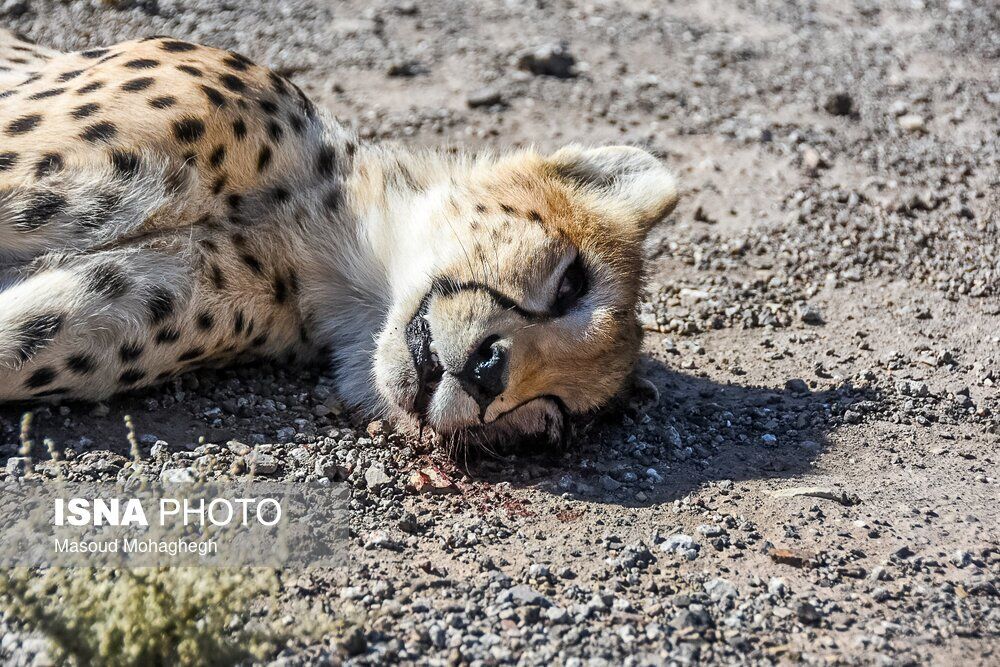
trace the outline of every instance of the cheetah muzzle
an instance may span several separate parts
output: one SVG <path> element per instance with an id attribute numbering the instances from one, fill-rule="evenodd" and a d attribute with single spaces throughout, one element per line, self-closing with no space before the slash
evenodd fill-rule
<path id="1" fill-rule="evenodd" d="M 57 53 L 5 33 L 0 38 L 20 55 L 0 70 L 0 400 L 98 399 L 162 382 L 198 366 L 233 364 L 252 357 L 269 357 L 290 365 L 316 359 L 333 363 L 340 397 L 360 412 L 432 429 L 442 437 L 483 443 L 536 434 L 558 439 L 572 417 L 598 408 L 618 391 L 640 352 L 641 336 L 636 314 L 643 278 L 643 244 L 652 227 L 672 210 L 677 198 L 674 178 L 659 160 L 639 148 L 569 146 L 550 154 L 523 149 L 495 155 L 454 154 L 364 142 L 323 112 L 293 82 L 237 54 L 172 38 L 156 37 L 73 53 Z"/>

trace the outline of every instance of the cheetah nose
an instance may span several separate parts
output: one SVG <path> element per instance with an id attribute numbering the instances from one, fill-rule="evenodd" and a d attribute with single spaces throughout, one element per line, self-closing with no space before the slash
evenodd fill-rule
<path id="1" fill-rule="evenodd" d="M 462 387 L 477 403 L 483 413 L 494 399 L 505 390 L 508 376 L 508 345 L 498 336 L 494 335 L 485 339 L 470 356 L 457 376 Z"/>

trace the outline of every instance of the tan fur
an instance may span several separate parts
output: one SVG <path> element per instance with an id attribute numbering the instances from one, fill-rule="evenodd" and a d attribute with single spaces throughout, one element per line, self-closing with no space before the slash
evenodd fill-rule
<path id="1" fill-rule="evenodd" d="M 61 396 L 95 399 L 157 382 L 197 365 L 227 363 L 244 355 L 266 355 L 290 361 L 320 355 L 335 360 L 343 398 L 369 412 L 409 419 L 419 382 L 404 331 L 422 303 L 428 304 L 426 320 L 446 373 L 424 418 L 442 432 L 519 433 L 561 428 L 564 415 L 545 400 L 579 413 L 597 407 L 616 391 L 633 363 L 640 341 L 634 315 L 642 277 L 642 243 L 651 225 L 668 213 L 677 199 L 672 178 L 653 157 L 637 149 L 568 147 L 548 158 L 529 150 L 503 156 L 453 156 L 365 144 L 316 109 L 293 83 L 232 53 L 168 38 L 153 38 L 72 54 L 59 54 L 6 35 L 0 48 L 0 171 L 0 400 Z M 509 359 L 505 390 L 482 413 L 453 376 L 475 348 L 492 335 Z M 578 254 L 588 268 L 590 290 L 577 308 L 560 316 L 524 316 L 549 309 L 567 263 Z M 435 284 L 467 285 L 453 294 L 434 294 Z M 501 305 L 508 298 L 522 311 Z"/>

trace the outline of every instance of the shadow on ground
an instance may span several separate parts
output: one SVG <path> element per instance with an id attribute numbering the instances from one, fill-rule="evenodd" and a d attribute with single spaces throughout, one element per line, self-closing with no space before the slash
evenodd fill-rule
<path id="1" fill-rule="evenodd" d="M 505 482 L 594 502 L 638 507 L 672 502 L 713 481 L 796 477 L 808 472 L 828 442 L 828 434 L 843 422 L 848 409 L 872 398 L 869 391 L 842 385 L 833 390 L 811 391 L 804 384 L 780 389 L 726 384 L 671 369 L 662 362 L 647 357 L 640 360 L 632 385 L 617 404 L 580 425 L 570 445 L 558 449 L 521 443 L 500 456 L 485 452 L 464 452 L 450 463 L 476 480 L 490 484 Z M 317 388 L 318 372 L 267 366 L 261 369 L 203 370 L 187 375 L 175 386 L 155 388 L 107 402 L 105 411 L 95 415 L 92 405 L 75 403 L 59 406 L 6 405 L 0 408 L 0 460 L 18 455 L 18 423 L 24 411 L 35 409 L 31 435 L 35 442 L 33 457 L 48 458 L 41 440 L 51 438 L 58 448 L 73 447 L 79 457 L 109 452 L 126 457 L 130 455 L 123 416 L 132 415 L 144 454 L 151 444 L 141 436 L 150 432 L 168 443 L 171 450 L 192 449 L 199 440 L 222 443 L 232 439 L 253 442 L 255 432 L 270 442 L 288 442 L 274 437 L 284 425 L 316 435 L 347 424 L 342 420 L 310 419 L 308 404 L 299 399 Z M 267 403 L 289 404 L 280 413 L 265 414 Z M 248 395 L 255 401 L 248 409 L 232 407 Z"/>
<path id="2" fill-rule="evenodd" d="M 811 391 L 804 384 L 780 389 L 721 383 L 673 370 L 661 362 L 644 357 L 637 370 L 637 380 L 620 405 L 599 416 L 579 433 L 574 444 L 563 451 L 530 452 L 522 450 L 501 458 L 482 457 L 469 465 L 470 473 L 490 482 L 511 481 L 511 470 L 518 471 L 514 483 L 593 502 L 639 507 L 661 504 L 682 498 L 705 484 L 730 480 L 793 478 L 807 473 L 828 444 L 828 435 L 843 422 L 850 407 L 875 399 L 871 389 L 859 389 L 846 384 L 831 390 Z"/>

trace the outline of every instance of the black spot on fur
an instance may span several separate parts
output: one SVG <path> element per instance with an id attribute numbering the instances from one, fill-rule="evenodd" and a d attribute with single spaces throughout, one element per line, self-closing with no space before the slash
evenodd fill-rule
<path id="1" fill-rule="evenodd" d="M 487 209 L 485 205 L 480 203 L 476 205 L 475 210 L 479 213 L 486 213 Z"/>
<path id="2" fill-rule="evenodd" d="M 137 360 L 143 355 L 145 348 L 143 345 L 137 342 L 127 342 L 129 343 L 122 344 L 119 349 L 119 357 L 121 361 L 126 363 Z"/>
<path id="3" fill-rule="evenodd" d="M 30 84 L 41 79 L 41 74 L 36 72 L 31 74 L 27 79 L 18 84 L 17 83 L 18 87 L 22 87 Z"/>
<path id="4" fill-rule="evenodd" d="M 60 171 L 64 166 L 64 162 L 62 156 L 57 153 L 47 153 L 36 163 L 35 170 L 35 174 L 36 178 L 42 178 L 50 174 Z"/>
<path id="5" fill-rule="evenodd" d="M 264 145 L 261 149 L 258 158 L 257 170 L 260 174 L 267 169 L 271 162 L 273 153 L 271 147 L 268 145 Z"/>
<path id="6" fill-rule="evenodd" d="M 242 310 L 237 310 L 234 317 L 233 327 L 234 333 L 238 335 L 242 333 L 244 329 L 245 323 L 244 314 Z"/>
<path id="7" fill-rule="evenodd" d="M 55 79 L 59 82 L 67 82 L 77 77 L 82 74 L 85 70 L 74 70 L 72 71 L 68 71 L 61 74 Z"/>
<path id="8" fill-rule="evenodd" d="M 224 175 L 220 175 L 214 182 L 212 186 L 212 190 L 213 194 L 217 195 L 221 193 L 225 186 L 227 182 L 227 177 Z"/>
<path id="9" fill-rule="evenodd" d="M 227 106 L 227 99 L 219 90 L 207 85 L 202 85 L 201 88 L 211 103 L 220 108 L 223 108 Z"/>
<path id="10" fill-rule="evenodd" d="M 272 115 L 278 113 L 278 106 L 272 101 L 263 98 L 258 100 L 258 104 L 265 113 Z"/>
<path id="11" fill-rule="evenodd" d="M 111 299 L 119 298 L 128 293 L 131 283 L 124 269 L 119 264 L 108 261 L 99 265 L 92 270 L 88 279 L 90 290 Z"/>
<path id="12" fill-rule="evenodd" d="M 196 323 L 199 329 L 206 331 L 210 331 L 214 326 L 214 318 L 212 314 L 204 310 L 203 312 L 199 313 L 196 319 Z"/>
<path id="13" fill-rule="evenodd" d="M 187 42 L 176 40 L 170 40 L 168 41 L 164 41 L 160 46 L 161 49 L 168 52 L 185 52 L 194 50 L 199 47 L 195 45 Z"/>
<path id="14" fill-rule="evenodd" d="M 81 87 L 81 88 L 76 91 L 79 94 L 85 94 L 93 92 L 103 87 L 105 82 L 99 81 L 95 81 Z"/>
<path id="15" fill-rule="evenodd" d="M 218 168 L 224 162 L 226 155 L 226 149 L 224 145 L 219 145 L 214 150 L 210 156 L 209 161 L 210 165 L 214 168 Z"/>
<path id="16" fill-rule="evenodd" d="M 85 375 L 93 372 L 96 367 L 96 363 L 92 356 L 84 354 L 75 354 L 68 357 L 65 363 L 68 370 L 73 373 L 79 375 Z"/>
<path id="17" fill-rule="evenodd" d="M 117 133 L 117 128 L 113 123 L 106 121 L 101 121 L 86 128 L 80 136 L 84 140 L 93 142 L 102 141 L 107 141 L 115 137 Z"/>
<path id="18" fill-rule="evenodd" d="M 120 374 L 118 380 L 121 385 L 126 386 L 131 386 L 136 384 L 143 380 L 146 376 L 146 372 L 140 369 L 128 369 Z"/>
<path id="19" fill-rule="evenodd" d="M 0 172 L 11 169 L 17 162 L 19 158 L 18 154 L 15 152 L 4 152 L 0 154 Z"/>
<path id="20" fill-rule="evenodd" d="M 254 274 L 261 275 L 263 272 L 263 268 L 259 260 L 251 254 L 243 253 L 240 258 Z"/>
<path id="21" fill-rule="evenodd" d="M 85 58 L 92 59 L 100 58 L 109 52 L 109 49 L 105 48 L 98 48 L 80 52 L 80 55 Z"/>
<path id="22" fill-rule="evenodd" d="M 224 74 L 219 77 L 219 80 L 224 87 L 234 92 L 244 92 L 246 88 L 245 82 L 237 76 L 230 74 Z"/>
<path id="23" fill-rule="evenodd" d="M 327 144 L 321 147 L 317 156 L 316 168 L 320 176 L 324 177 L 328 177 L 332 175 L 334 170 L 336 154 L 335 150 L 332 146 Z"/>
<path id="24" fill-rule="evenodd" d="M 233 129 L 234 135 L 236 139 L 242 141 L 246 137 L 247 133 L 247 128 L 245 123 L 242 118 L 238 118 L 233 121 Z"/>
<path id="25" fill-rule="evenodd" d="M 149 101 L 150 106 L 159 109 L 163 109 L 168 108 L 176 104 L 178 98 L 168 95 L 154 98 Z"/>
<path id="26" fill-rule="evenodd" d="M 185 362 L 193 360 L 198 358 L 205 354 L 204 348 L 200 347 L 196 347 L 186 351 L 177 357 L 177 362 Z"/>
<path id="27" fill-rule="evenodd" d="M 233 193 L 235 194 L 230 194 L 227 198 L 227 203 L 230 209 L 234 210 L 238 210 L 242 202 L 242 198 L 241 195 Z"/>
<path id="28" fill-rule="evenodd" d="M 8 124 L 6 130 L 8 135 L 18 135 L 26 133 L 37 127 L 42 120 L 42 114 L 28 114 L 12 121 Z"/>
<path id="29" fill-rule="evenodd" d="M 197 141 L 204 135 L 205 129 L 205 125 L 200 119 L 189 117 L 174 122 L 173 129 L 174 135 L 177 140 L 186 143 L 193 143 Z"/>
<path id="30" fill-rule="evenodd" d="M 52 383 L 58 375 L 57 371 L 51 367 L 42 367 L 33 372 L 25 381 L 25 387 L 33 389 L 42 387 Z"/>
<path id="31" fill-rule="evenodd" d="M 249 67 L 253 65 L 253 62 L 238 53 L 230 52 L 222 61 L 226 66 L 238 71 L 246 71 Z"/>
<path id="32" fill-rule="evenodd" d="M 114 53 L 106 56 L 98 60 L 97 64 L 101 64 L 109 61 L 119 57 L 123 54 L 119 53 Z"/>
<path id="33" fill-rule="evenodd" d="M 71 112 L 71 116 L 76 119 L 82 119 L 91 115 L 100 109 L 100 105 L 96 103 L 87 103 L 74 108 Z"/>
<path id="34" fill-rule="evenodd" d="M 158 345 L 165 345 L 175 343 L 180 337 L 180 331 L 176 328 L 172 327 L 168 327 L 159 330 L 155 337 L 155 343 Z"/>
<path id="35" fill-rule="evenodd" d="M 132 69 L 149 69 L 157 67 L 159 65 L 159 61 L 152 59 L 144 58 L 140 58 L 125 62 L 123 66 Z"/>
<path id="36" fill-rule="evenodd" d="M 539 212 L 534 210 L 530 210 L 527 215 L 529 219 L 540 224 L 544 224 L 543 219 Z"/>
<path id="37" fill-rule="evenodd" d="M 55 192 L 47 191 L 40 191 L 29 200 L 26 207 L 13 225 L 17 229 L 24 231 L 34 230 L 48 223 L 64 209 L 67 203 L 65 197 Z"/>
<path id="38" fill-rule="evenodd" d="M 195 67 L 188 65 L 178 65 L 177 68 L 179 70 L 194 77 L 201 77 L 203 74 L 201 70 Z"/>
<path id="39" fill-rule="evenodd" d="M 150 87 L 156 80 L 152 77 L 139 77 L 126 82 L 120 86 L 121 90 L 128 92 L 136 92 L 144 90 Z"/>
<path id="40" fill-rule="evenodd" d="M 62 94 L 67 89 L 63 88 L 54 88 L 35 93 L 27 97 L 28 100 L 39 100 L 44 99 Z"/>
<path id="41" fill-rule="evenodd" d="M 305 121 L 299 116 L 295 114 L 289 114 L 289 122 L 292 126 L 293 130 L 296 134 L 301 136 L 304 132 L 305 128 Z"/>
<path id="42" fill-rule="evenodd" d="M 147 307 L 151 324 L 158 324 L 165 320 L 173 313 L 175 304 L 175 297 L 170 291 L 161 287 L 153 289 L 147 301 Z"/>
<path id="43" fill-rule="evenodd" d="M 267 341 L 267 334 L 260 334 L 251 341 L 250 345 L 253 347 L 260 347 L 264 345 Z"/>
<path id="44" fill-rule="evenodd" d="M 515 214 L 515 209 L 512 207 L 506 204 L 501 204 L 500 209 L 505 213 L 509 215 L 511 215 Z"/>
<path id="45" fill-rule="evenodd" d="M 274 279 L 272 284 L 275 302 L 279 304 L 283 304 L 287 301 L 288 295 L 288 287 L 284 278 L 280 276 L 276 276 Z"/>
<path id="46" fill-rule="evenodd" d="M 268 132 L 271 137 L 276 143 L 280 143 L 283 136 L 283 129 L 281 125 L 276 120 L 271 120 L 268 124 Z"/>
<path id="47" fill-rule="evenodd" d="M 323 201 L 325 207 L 332 211 L 339 210 L 343 202 L 343 194 L 341 189 L 338 185 L 328 192 Z"/>
<path id="48" fill-rule="evenodd" d="M 127 177 L 132 177 L 136 175 L 140 167 L 140 159 L 138 155 L 130 151 L 116 150 L 111 153 L 111 161 L 117 173 L 122 176 Z"/>
<path id="49" fill-rule="evenodd" d="M 26 362 L 30 359 L 53 338 L 57 335 L 63 325 L 63 316 L 55 314 L 43 314 L 30 319 L 23 323 L 16 331 L 14 338 L 17 343 L 16 355 L 20 362 Z"/>
<path id="50" fill-rule="evenodd" d="M 280 205 L 286 202 L 290 198 L 290 194 L 287 189 L 279 186 L 274 188 L 271 193 L 271 196 L 275 203 Z"/>
<path id="51" fill-rule="evenodd" d="M 214 287 L 218 290 L 223 290 L 226 286 L 224 275 L 219 266 L 213 264 L 210 268 L 211 278 Z"/>

